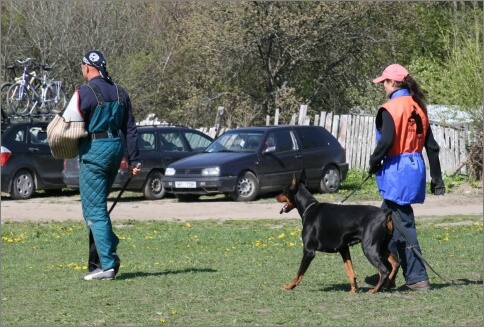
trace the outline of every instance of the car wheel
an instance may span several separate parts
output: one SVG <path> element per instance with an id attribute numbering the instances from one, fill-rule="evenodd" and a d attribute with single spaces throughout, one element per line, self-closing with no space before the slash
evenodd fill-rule
<path id="1" fill-rule="evenodd" d="M 157 171 L 152 171 L 148 176 L 144 185 L 143 192 L 144 197 L 149 200 L 156 200 L 164 198 L 165 194 L 166 194 L 166 190 L 163 186 L 162 181 L 164 176 L 161 172 Z"/>
<path id="2" fill-rule="evenodd" d="M 176 194 L 175 196 L 178 200 L 178 202 L 193 202 L 198 200 L 200 196 L 199 194 Z"/>
<path id="3" fill-rule="evenodd" d="M 250 172 L 246 172 L 246 173 L 239 177 L 236 182 L 235 190 L 229 196 L 235 201 L 250 201 L 254 200 L 257 196 L 259 191 L 259 182 L 257 178 L 254 174 Z"/>
<path id="4" fill-rule="evenodd" d="M 29 199 L 33 194 L 35 190 L 35 186 L 34 181 L 32 174 L 28 171 L 23 169 L 16 173 L 13 179 L 12 188 L 10 192 L 11 197 L 16 200 Z"/>
<path id="5" fill-rule="evenodd" d="M 320 192 L 325 193 L 334 193 L 338 191 L 341 182 L 339 170 L 336 167 L 332 166 L 328 166 L 323 172 L 322 177 L 320 183 Z"/>

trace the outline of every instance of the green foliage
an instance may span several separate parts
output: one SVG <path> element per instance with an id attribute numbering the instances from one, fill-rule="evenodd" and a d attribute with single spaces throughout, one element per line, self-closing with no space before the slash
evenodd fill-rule
<path id="1" fill-rule="evenodd" d="M 80 1 L 2 1 L 1 67 L 14 63 L 18 58 L 35 57 L 39 63 L 57 62 L 52 76 L 63 81 L 69 94 L 83 80 L 79 68 L 80 57 L 89 49 L 99 49 L 107 56 L 109 73 L 130 92 L 137 120 L 144 119 L 147 113 L 156 113 L 159 119 L 197 127 L 213 125 L 217 108 L 222 105 L 226 112 L 221 123 L 227 127 L 263 124 L 267 115 L 273 116 L 276 108 L 280 109 L 280 123 L 287 123 L 302 103 L 308 105 L 310 116 L 326 110 L 339 114 L 353 112 L 371 113 L 386 97 L 371 81 L 389 63 L 398 62 L 409 67 L 428 92 L 430 102 L 456 105 L 471 112 L 476 121 L 482 120 L 482 2 L 436 2 L 296 1 L 242 2 L 226 1 L 204 2 L 169 2 L 95 1 L 95 5 Z"/>
<path id="2" fill-rule="evenodd" d="M 113 281 L 84 281 L 79 278 L 87 272 L 87 234 L 83 222 L 56 222 L 2 223 L 2 326 L 205 326 L 253 326 L 257 325 L 318 326 L 373 326 L 396 325 L 431 326 L 479 326 L 483 323 L 482 290 L 482 217 L 447 216 L 442 218 L 422 219 L 418 221 L 419 238 L 425 257 L 439 274 L 456 284 L 451 286 L 429 271 L 433 290 L 428 292 L 386 291 L 372 295 L 366 294 L 369 287 L 363 283 L 364 277 L 376 273 L 357 244 L 352 249 L 352 257 L 360 286 L 360 293 L 348 295 L 349 285 L 339 254 L 318 253 L 300 285 L 291 292 L 280 289 L 295 276 L 302 254 L 300 219 L 281 220 L 164 222 L 160 221 L 143 222 L 132 220 L 114 222 L 114 229 L 121 240 L 118 250 L 122 261 L 118 278 Z M 401 271 L 397 277 L 397 287 L 404 283 Z"/>

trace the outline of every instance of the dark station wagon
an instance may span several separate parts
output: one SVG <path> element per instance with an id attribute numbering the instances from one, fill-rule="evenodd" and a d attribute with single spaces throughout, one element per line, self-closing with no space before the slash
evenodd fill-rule
<path id="1" fill-rule="evenodd" d="M 327 193 L 337 192 L 341 183 L 346 177 L 349 165 L 346 161 L 345 151 L 335 137 L 321 126 L 262 126 L 232 129 L 219 136 L 203 153 L 183 159 L 169 165 L 165 171 L 163 184 L 167 192 L 175 194 L 179 201 L 190 201 L 198 199 L 199 195 L 226 194 L 236 201 L 251 201 L 261 194 L 280 191 L 287 185 L 294 175 L 299 176 L 302 170 L 305 170 L 309 189 Z"/>

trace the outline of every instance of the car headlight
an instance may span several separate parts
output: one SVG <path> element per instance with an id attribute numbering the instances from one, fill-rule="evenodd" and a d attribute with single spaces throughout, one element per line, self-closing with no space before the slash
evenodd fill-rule
<path id="1" fill-rule="evenodd" d="M 176 174 L 176 170 L 173 168 L 167 168 L 165 171 L 165 176 L 174 176 Z"/>
<path id="2" fill-rule="evenodd" d="M 217 167 L 204 168 L 201 172 L 202 176 L 219 176 L 220 172 L 220 168 L 217 166 Z"/>

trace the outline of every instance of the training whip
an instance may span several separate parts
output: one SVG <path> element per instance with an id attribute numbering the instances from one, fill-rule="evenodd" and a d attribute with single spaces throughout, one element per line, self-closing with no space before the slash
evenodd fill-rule
<path id="1" fill-rule="evenodd" d="M 121 196 L 126 188 L 130 182 L 132 178 L 131 175 L 123 186 L 118 195 L 116 199 L 113 203 L 111 207 L 108 212 L 109 215 L 113 209 L 121 197 Z M 139 163 L 134 167 L 139 168 L 141 167 L 141 163 Z"/>

